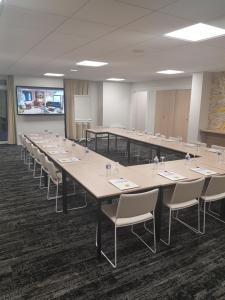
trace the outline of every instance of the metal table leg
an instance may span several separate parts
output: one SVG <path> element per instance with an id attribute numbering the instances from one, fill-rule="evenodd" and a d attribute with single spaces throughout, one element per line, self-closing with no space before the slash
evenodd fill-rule
<path id="1" fill-rule="evenodd" d="M 95 133 L 95 152 L 97 152 L 97 133 Z"/>
<path id="2" fill-rule="evenodd" d="M 101 243 L 102 238 L 101 235 L 101 231 L 102 215 L 101 209 L 102 201 L 100 200 L 96 200 L 98 201 L 97 204 L 97 257 L 100 261 L 101 257 L 101 252 L 102 248 Z"/>
<path id="3" fill-rule="evenodd" d="M 66 181 L 67 174 L 64 169 L 63 171 L 62 169 L 62 191 L 63 207 L 63 212 L 66 213 L 67 213 L 67 179 Z"/>
<path id="4" fill-rule="evenodd" d="M 118 146 L 117 135 L 115 135 L 115 146 L 117 152 L 118 150 Z"/>
<path id="5" fill-rule="evenodd" d="M 155 218 L 156 230 L 156 239 L 158 243 L 160 241 L 161 227 L 161 222 L 162 206 L 163 195 L 163 191 L 162 187 L 159 187 L 158 200 L 157 198 L 156 211 L 155 209 L 156 214 Z"/>
<path id="6" fill-rule="evenodd" d="M 88 136 L 88 131 L 86 129 L 86 138 L 85 145 L 87 148 Z"/>
<path id="7" fill-rule="evenodd" d="M 110 142 L 110 138 L 109 140 L 110 134 L 108 132 L 108 139 L 107 150 L 109 154 Z"/>
<path id="8" fill-rule="evenodd" d="M 130 141 L 128 138 L 127 143 L 127 155 L 128 165 L 130 162 Z"/>

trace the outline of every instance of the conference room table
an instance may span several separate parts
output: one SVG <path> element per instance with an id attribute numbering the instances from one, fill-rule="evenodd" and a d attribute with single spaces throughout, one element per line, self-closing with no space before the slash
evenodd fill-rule
<path id="1" fill-rule="evenodd" d="M 193 180 L 203 177 L 210 178 L 210 175 L 201 175 L 191 169 L 198 167 L 216 172 L 218 174 L 225 174 L 225 162 L 218 158 L 217 153 L 205 148 L 196 149 L 193 145 L 174 141 L 168 141 L 156 138 L 146 134 L 142 135 L 122 129 L 109 129 L 102 129 L 102 132 L 117 134 L 122 135 L 135 141 L 140 141 L 155 145 L 160 148 L 161 147 L 176 151 L 180 151 L 185 155 L 188 151 L 193 157 L 189 163 L 184 159 L 173 161 L 168 161 L 163 164 L 159 164 L 157 170 L 155 164 L 146 164 L 131 166 L 127 166 L 119 165 L 115 176 L 114 171 L 117 166 L 115 162 L 97 153 L 71 141 L 60 137 L 51 137 L 41 134 L 29 134 L 25 136 L 52 160 L 62 171 L 63 212 L 67 214 L 67 176 L 69 176 L 77 182 L 96 200 L 97 206 L 97 213 L 96 222 L 98 225 L 97 258 L 101 258 L 101 227 L 102 217 L 101 208 L 103 203 L 112 199 L 117 198 L 123 193 L 137 193 L 154 189 L 159 189 L 157 205 L 156 206 L 156 230 L 157 242 L 160 238 L 162 205 L 163 197 L 163 190 L 169 188 L 173 188 L 177 182 L 157 174 L 161 171 L 174 172 L 185 177 L 185 180 Z M 138 185 L 134 188 L 125 190 L 121 190 L 108 181 L 120 177 Z M 107 176 L 106 171 L 106 164 L 110 162 L 112 166 L 112 171 L 111 176 Z M 224 205 L 221 214 L 224 217 Z M 101 132 L 97 128 L 96 131 Z"/>

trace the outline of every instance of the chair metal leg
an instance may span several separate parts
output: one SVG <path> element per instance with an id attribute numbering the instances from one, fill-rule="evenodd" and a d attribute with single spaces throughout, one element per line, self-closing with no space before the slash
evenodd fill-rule
<path id="1" fill-rule="evenodd" d="M 198 200 L 198 227 L 197 229 L 190 225 L 185 222 L 178 217 L 178 216 L 174 218 L 176 220 L 182 224 L 189 229 L 196 233 L 203 233 L 200 230 L 200 204 Z"/>
<path id="2" fill-rule="evenodd" d="M 101 253 L 111 265 L 114 268 L 118 267 L 117 266 L 117 228 L 115 224 L 114 229 L 114 262 L 107 256 L 103 250 L 101 250 Z M 96 246 L 97 248 L 98 232 L 98 226 L 96 226 Z"/>
<path id="3" fill-rule="evenodd" d="M 141 237 L 141 236 L 136 233 L 133 228 L 134 228 L 134 225 L 131 226 L 131 230 L 132 234 L 134 234 L 146 247 L 154 253 L 156 253 L 156 240 L 155 225 L 155 221 L 154 212 L 153 215 L 153 232 L 146 227 L 146 223 L 144 223 L 144 226 L 145 230 L 152 234 L 154 237 L 154 246 L 153 248 L 148 245 Z"/>
<path id="4" fill-rule="evenodd" d="M 168 240 L 166 241 L 161 238 L 160 239 L 162 242 L 168 246 L 170 245 L 171 239 L 171 229 L 172 215 L 172 209 L 169 209 L 169 223 L 168 236 Z"/>
<path id="5" fill-rule="evenodd" d="M 221 222 L 225 224 L 225 221 L 218 217 L 218 214 L 209 209 L 209 208 L 208 206 L 208 210 L 207 212 L 206 205 L 206 201 L 204 201 L 204 211 L 203 209 L 204 216 L 204 220 L 203 233 L 205 233 L 205 222 L 206 214 Z"/>

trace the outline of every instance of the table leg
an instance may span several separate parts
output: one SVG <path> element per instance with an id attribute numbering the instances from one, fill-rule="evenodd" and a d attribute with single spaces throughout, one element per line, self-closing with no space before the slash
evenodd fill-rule
<path id="1" fill-rule="evenodd" d="M 98 200 L 97 205 L 97 257 L 100 261 L 101 257 L 101 252 L 102 248 L 101 243 L 102 238 L 101 235 L 101 230 L 102 216 L 101 207 L 102 201 L 100 200 Z"/>
<path id="2" fill-rule="evenodd" d="M 110 138 L 110 134 L 108 132 L 108 141 L 107 150 L 109 154 L 110 141 L 109 136 Z"/>
<path id="3" fill-rule="evenodd" d="M 118 146 L 117 135 L 115 135 L 115 146 L 117 152 L 118 150 Z"/>
<path id="4" fill-rule="evenodd" d="M 95 152 L 97 152 L 97 133 L 95 133 Z"/>
<path id="5" fill-rule="evenodd" d="M 128 165 L 130 162 L 130 141 L 128 138 L 127 143 L 127 155 Z"/>
<path id="6" fill-rule="evenodd" d="M 63 212 L 66 213 L 67 213 L 67 179 L 66 181 L 67 174 L 65 170 L 62 170 L 62 192 L 63 208 Z"/>
<path id="7" fill-rule="evenodd" d="M 161 186 L 159 189 L 159 190 L 157 202 L 155 212 L 155 216 L 156 232 L 156 239 L 158 243 L 160 241 L 161 227 L 161 219 L 162 209 L 163 191 Z"/>
<path id="8" fill-rule="evenodd" d="M 160 147 L 157 147 L 157 152 L 156 150 L 158 158 L 160 159 L 161 153 L 160 149 L 161 151 Z"/>
<path id="9" fill-rule="evenodd" d="M 43 169 L 44 179 L 44 187 L 47 187 L 48 185 L 48 175 Z"/>
<path id="10" fill-rule="evenodd" d="M 85 145 L 87 148 L 88 136 L 88 131 L 86 129 L 86 138 Z"/>
<path id="11" fill-rule="evenodd" d="M 225 218 L 225 199 L 222 199 L 221 201 L 220 214 L 220 218 L 224 220 Z"/>

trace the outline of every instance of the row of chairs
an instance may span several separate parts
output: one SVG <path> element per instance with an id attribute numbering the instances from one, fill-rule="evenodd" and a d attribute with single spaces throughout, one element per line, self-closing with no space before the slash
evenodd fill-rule
<path id="1" fill-rule="evenodd" d="M 210 209 L 211 203 L 225 198 L 225 176 L 212 176 L 209 182 L 207 183 L 204 178 L 192 181 L 178 182 L 173 190 L 165 190 L 163 193 L 163 203 L 169 210 L 169 226 L 167 239 L 165 240 L 161 237 L 161 241 L 168 246 L 171 242 L 171 232 L 172 220 L 174 219 L 193 231 L 199 234 L 205 234 L 206 222 L 206 214 L 207 214 L 220 221 L 225 223 L 220 217 L 219 215 Z M 155 211 L 158 195 L 158 189 L 153 190 L 148 192 L 135 194 L 122 194 L 118 202 L 119 203 L 107 204 L 102 205 L 102 213 L 114 224 L 114 262 L 110 259 L 106 253 L 102 250 L 102 254 L 115 269 L 117 265 L 117 229 L 121 227 L 131 226 L 131 232 L 154 253 L 156 253 L 156 239 L 155 216 Z M 195 206 L 198 206 L 198 224 L 196 228 L 185 222 L 179 217 L 179 211 Z M 134 226 L 143 222 L 145 230 L 153 235 L 153 247 L 146 243 L 134 230 Z M 146 225 L 146 221 L 153 221 L 153 230 L 150 230 Z M 203 214 L 203 224 L 201 224 L 201 211 Z M 96 246 L 97 244 L 98 234 L 96 230 Z"/>
<path id="2" fill-rule="evenodd" d="M 20 135 L 21 149 L 21 158 L 28 167 L 28 170 L 32 171 L 33 177 L 39 179 L 39 189 L 47 188 L 47 196 L 47 200 L 55 200 L 55 211 L 58 213 L 63 210 L 58 208 L 58 200 L 63 197 L 59 193 L 59 188 L 62 183 L 62 172 L 57 168 L 53 162 L 49 160 L 47 156 L 28 140 L 24 135 Z M 87 206 L 86 196 L 86 192 L 81 191 L 81 194 L 83 194 L 84 200 L 84 204 L 68 209 L 73 210 L 83 208 Z M 68 195 L 76 195 L 76 186 L 74 180 L 68 179 L 72 181 L 73 189 L 73 193 L 67 194 Z M 52 183 L 56 187 L 54 195 L 51 195 L 51 187 Z M 47 187 L 43 183 L 44 173 L 47 177 Z M 37 176 L 37 169 L 39 169 L 39 173 Z"/>

